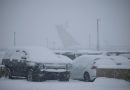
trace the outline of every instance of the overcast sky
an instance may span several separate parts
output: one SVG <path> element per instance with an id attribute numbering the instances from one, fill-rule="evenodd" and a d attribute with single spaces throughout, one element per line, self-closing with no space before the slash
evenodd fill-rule
<path id="1" fill-rule="evenodd" d="M 97 28 L 96 23 L 97 17 L 100 21 L 99 20 L 100 40 L 100 46 L 103 48 L 114 47 L 118 46 L 119 48 L 122 47 L 130 47 L 130 0 L 0 0 L 0 48 L 7 47 L 13 47 L 13 33 L 16 32 L 16 46 L 33 46 L 46 46 L 47 39 L 48 41 L 49 47 L 62 47 L 62 44 L 57 32 L 56 25 L 63 25 L 67 27 L 67 32 L 71 34 L 74 39 L 83 47 L 87 48 L 91 47 L 92 48 L 96 48 L 96 40 L 97 35 L 96 32 Z"/>

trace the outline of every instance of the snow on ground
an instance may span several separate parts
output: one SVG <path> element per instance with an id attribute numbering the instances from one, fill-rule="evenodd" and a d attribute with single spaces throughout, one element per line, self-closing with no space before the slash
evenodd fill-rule
<path id="1" fill-rule="evenodd" d="M 115 79 L 102 77 L 103 78 L 98 78 L 93 82 L 86 82 L 75 80 L 71 80 L 68 82 L 62 82 L 55 80 L 48 80 L 44 82 L 33 82 L 27 81 L 24 79 L 13 79 L 13 80 L 2 78 L 0 80 L 0 90 L 130 90 L 130 83 L 126 81 L 122 80 Z"/>

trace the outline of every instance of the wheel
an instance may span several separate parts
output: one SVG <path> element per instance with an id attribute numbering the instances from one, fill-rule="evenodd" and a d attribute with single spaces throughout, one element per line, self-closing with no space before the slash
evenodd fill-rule
<path id="1" fill-rule="evenodd" d="M 4 71 L 5 78 L 13 79 L 11 72 L 9 68 L 6 68 Z"/>
<path id="2" fill-rule="evenodd" d="M 59 81 L 69 81 L 70 75 L 69 73 L 61 73 L 59 76 Z"/>
<path id="3" fill-rule="evenodd" d="M 70 75 L 69 73 L 66 73 L 65 77 L 65 81 L 69 81 Z"/>
<path id="4" fill-rule="evenodd" d="M 41 75 L 39 76 L 37 76 L 36 81 L 41 81 L 39 82 L 44 81 L 46 80 L 45 73 L 41 73 Z"/>
<path id="5" fill-rule="evenodd" d="M 46 81 L 46 73 L 44 71 L 43 74 L 41 81 Z"/>
<path id="6" fill-rule="evenodd" d="M 29 71 L 27 77 L 28 82 L 29 81 L 33 81 L 32 71 Z"/>
<path id="7" fill-rule="evenodd" d="M 84 81 L 89 82 L 90 80 L 90 76 L 88 72 L 85 72 L 84 75 Z"/>

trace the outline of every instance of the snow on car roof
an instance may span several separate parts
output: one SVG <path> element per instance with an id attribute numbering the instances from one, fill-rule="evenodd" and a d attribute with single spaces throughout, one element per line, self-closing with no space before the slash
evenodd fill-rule
<path id="1" fill-rule="evenodd" d="M 3 59 L 9 59 L 16 50 L 15 49 L 11 49 L 9 47 L 6 51 L 4 57 L 3 55 Z"/>
<path id="2" fill-rule="evenodd" d="M 74 61 L 75 63 L 75 61 L 79 63 L 78 64 L 84 65 L 88 65 L 89 63 L 89 65 L 93 63 L 94 63 L 96 64 L 93 64 L 99 68 L 111 68 L 126 69 L 130 69 L 130 60 L 122 56 L 111 56 L 97 55 L 85 55 L 81 56 L 75 59 Z"/>
<path id="3" fill-rule="evenodd" d="M 130 65 L 130 60 L 127 58 L 123 56 L 111 56 L 111 58 L 113 58 L 115 62 L 124 64 L 125 65 Z"/>
<path id="4" fill-rule="evenodd" d="M 6 58 L 10 58 L 13 57 L 19 59 L 16 57 L 18 57 L 23 54 L 14 54 L 16 51 L 16 50 L 20 50 L 21 53 L 23 52 L 21 51 L 26 51 L 27 53 L 28 60 L 30 61 L 44 63 L 71 63 L 71 60 L 68 60 L 67 56 L 66 58 L 64 57 L 63 59 L 63 55 L 62 57 L 61 55 L 59 59 L 58 56 L 51 50 L 47 48 L 43 47 L 18 47 L 14 48 L 8 49 L 7 54 L 5 56 Z"/>
<path id="5" fill-rule="evenodd" d="M 54 53 L 50 50 L 48 48 L 40 47 L 26 47 L 28 48 L 23 48 L 28 54 L 29 55 L 29 59 L 30 61 L 43 62 L 49 62 L 47 63 L 53 62 L 57 62 L 57 58 L 55 54 L 54 56 Z"/>
<path id="6" fill-rule="evenodd" d="M 59 58 L 56 54 L 55 55 L 53 51 L 47 48 L 42 47 L 38 48 L 39 47 L 33 48 L 35 47 L 31 48 L 33 47 L 27 49 L 30 56 L 30 59 L 45 63 L 71 63 L 71 60 L 68 58 L 64 56 L 59 56 Z"/>
<path id="7" fill-rule="evenodd" d="M 71 63 L 72 65 L 72 60 L 66 56 L 62 55 L 57 55 L 59 59 L 66 63 Z"/>
<path id="8" fill-rule="evenodd" d="M 84 55 L 80 56 L 75 59 L 74 60 L 73 64 L 78 64 L 85 65 L 89 65 L 93 63 L 94 62 L 94 58 L 95 59 L 101 56 L 102 55 Z"/>
<path id="9" fill-rule="evenodd" d="M 85 60 L 86 58 L 93 59 L 102 57 L 106 57 L 107 56 L 100 55 L 84 55 L 80 56 L 73 60 L 83 60 L 87 61 Z"/>
<path id="10" fill-rule="evenodd" d="M 95 65 L 99 68 L 107 68 L 120 69 L 130 69 L 130 60 L 122 56 L 107 56 L 105 57 L 100 57 L 100 59 L 96 61 Z"/>
<path id="11" fill-rule="evenodd" d="M 21 60 L 21 56 L 24 56 L 25 54 L 25 53 L 21 51 L 17 48 L 8 48 L 5 53 L 3 57 L 3 59 L 10 59 L 10 60 L 14 59 Z"/>

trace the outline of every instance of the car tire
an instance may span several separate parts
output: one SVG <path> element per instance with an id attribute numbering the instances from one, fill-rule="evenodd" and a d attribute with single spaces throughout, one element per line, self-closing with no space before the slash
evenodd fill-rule
<path id="1" fill-rule="evenodd" d="M 42 81 L 46 81 L 46 74 L 47 73 L 43 72 L 43 76 Z"/>
<path id="2" fill-rule="evenodd" d="M 59 76 L 59 81 L 69 81 L 70 75 L 69 73 L 61 73 Z"/>
<path id="3" fill-rule="evenodd" d="M 13 79 L 11 72 L 9 68 L 6 68 L 4 72 L 5 76 L 5 78 L 12 79 Z"/>
<path id="4" fill-rule="evenodd" d="M 65 77 L 65 81 L 69 81 L 70 75 L 70 73 L 67 73 Z"/>
<path id="5" fill-rule="evenodd" d="M 41 73 L 44 75 L 42 77 L 38 77 L 38 80 L 36 80 L 41 82 L 46 80 L 46 76 L 45 72 Z"/>
<path id="6" fill-rule="evenodd" d="M 90 82 L 90 76 L 88 72 L 85 72 L 84 75 L 84 81 L 86 82 Z"/>
<path id="7" fill-rule="evenodd" d="M 28 82 L 29 81 L 33 81 L 33 78 L 32 71 L 29 71 L 27 77 Z"/>

